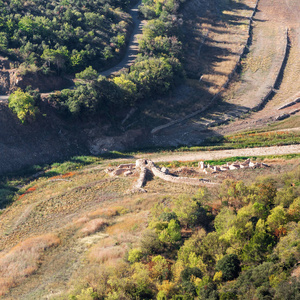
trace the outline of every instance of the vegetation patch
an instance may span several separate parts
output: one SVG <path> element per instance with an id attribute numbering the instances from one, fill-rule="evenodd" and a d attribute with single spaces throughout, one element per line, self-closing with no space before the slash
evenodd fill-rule
<path id="1" fill-rule="evenodd" d="M 13 59 L 12 67 L 20 67 L 20 73 L 41 71 L 46 74 L 52 71 L 59 73 L 64 72 L 72 72 L 81 70 L 90 65 L 99 69 L 109 65 L 125 46 L 127 34 L 131 20 L 129 15 L 125 13 L 132 1 L 112 1 L 108 0 L 102 1 L 76 1 L 72 0 L 62 1 L 57 0 L 49 2 L 44 0 L 30 1 L 0 1 L 1 32 L 0 47 L 1 52 Z"/>
<path id="2" fill-rule="evenodd" d="M 104 228 L 107 224 L 107 221 L 103 219 L 99 218 L 95 219 L 93 219 L 87 222 L 84 226 L 80 231 L 83 235 L 90 235 L 97 232 Z"/>
<path id="3" fill-rule="evenodd" d="M 290 180 L 299 181 L 299 169 L 284 176 L 270 177 L 259 179 L 248 185 L 241 181 L 226 180 L 214 196 L 204 189 L 193 195 L 167 196 L 157 202 L 152 209 L 147 229 L 143 231 L 140 240 L 124 256 L 125 262 L 121 260 L 122 254 L 126 250 L 123 246 L 114 244 L 112 239 L 103 240 L 91 250 L 89 257 L 91 265 L 96 261 L 111 267 L 93 272 L 97 279 L 78 292 L 69 294 L 74 299 L 85 293 L 94 299 L 99 298 L 109 299 L 113 298 L 176 299 L 252 299 L 254 294 L 257 298 L 267 294 L 274 299 L 289 299 L 299 291 L 299 279 L 291 275 L 296 268 L 299 257 L 299 224 L 300 206 L 299 201 L 300 191 L 298 187 L 290 185 Z M 112 260 L 114 264 L 106 264 Z"/>

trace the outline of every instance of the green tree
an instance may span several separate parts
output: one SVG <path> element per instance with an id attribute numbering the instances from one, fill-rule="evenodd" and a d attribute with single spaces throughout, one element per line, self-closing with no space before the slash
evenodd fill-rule
<path id="1" fill-rule="evenodd" d="M 96 80 L 98 76 L 99 76 L 97 71 L 92 68 L 92 66 L 90 66 L 85 69 L 85 70 L 81 72 L 76 74 L 76 78 L 79 79 L 86 81 L 91 81 Z"/>
<path id="2" fill-rule="evenodd" d="M 0 32 L 0 49 L 1 51 L 5 51 L 7 50 L 8 42 L 7 36 L 5 32 Z"/>
<path id="3" fill-rule="evenodd" d="M 274 239 L 271 235 L 266 232 L 262 231 L 263 232 L 256 232 L 249 242 L 244 246 L 242 254 L 242 259 L 247 263 L 259 263 L 263 262 L 267 255 L 271 253 L 274 245 L 275 245 L 275 243 Z"/>
<path id="4" fill-rule="evenodd" d="M 8 103 L 9 101 L 9 107 L 13 112 L 17 114 L 17 116 L 22 123 L 29 121 L 35 120 L 36 115 L 38 114 L 39 110 L 36 105 L 34 99 L 29 93 L 25 92 L 24 92 L 20 89 L 19 89 L 13 93 L 9 96 Z"/>
<path id="5" fill-rule="evenodd" d="M 176 220 L 172 219 L 168 224 L 167 228 L 161 231 L 159 237 L 160 241 L 164 242 L 165 243 L 176 243 L 176 242 L 181 240 L 181 235 L 179 222 Z"/>
<path id="6" fill-rule="evenodd" d="M 230 226 L 230 223 L 236 218 L 236 214 L 230 209 L 226 207 L 222 208 L 218 215 L 216 217 L 214 221 L 214 226 L 216 230 L 217 233 L 222 234 L 226 232 Z"/>
<path id="7" fill-rule="evenodd" d="M 270 214 L 267 219 L 266 224 L 271 232 L 273 232 L 281 226 L 285 224 L 287 220 L 286 213 L 283 207 L 281 206 L 277 206 L 273 209 L 272 209 Z"/>
<path id="8" fill-rule="evenodd" d="M 238 259 L 237 255 L 233 254 L 228 254 L 230 255 L 225 255 L 222 259 L 217 262 L 216 266 L 216 270 L 218 271 L 222 271 L 222 276 L 223 280 L 227 281 L 232 280 L 238 277 L 239 273 L 241 270 L 240 264 L 240 260 Z"/>
<path id="9" fill-rule="evenodd" d="M 52 49 L 48 49 L 48 48 L 44 50 L 42 55 L 41 58 L 48 62 L 48 63 L 50 67 L 52 62 L 56 67 L 58 73 L 62 72 L 60 71 L 66 68 L 66 65 L 69 59 L 69 52 L 67 48 L 66 47 L 62 47 L 62 48 L 56 50 Z"/>
<path id="10" fill-rule="evenodd" d="M 137 96 L 137 88 L 136 84 L 123 74 L 122 74 L 119 76 L 114 77 L 113 81 L 116 85 L 120 87 L 124 93 L 124 99 L 127 103 L 132 104 L 134 104 L 136 100 Z"/>

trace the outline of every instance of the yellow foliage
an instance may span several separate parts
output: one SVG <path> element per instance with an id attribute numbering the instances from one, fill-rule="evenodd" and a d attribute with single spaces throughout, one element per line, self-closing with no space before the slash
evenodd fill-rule
<path id="1" fill-rule="evenodd" d="M 185 269 L 185 265 L 183 261 L 181 260 L 177 260 L 175 264 L 173 265 L 172 269 L 173 279 L 174 277 L 174 282 L 178 282 L 180 280 L 180 276 L 181 272 Z"/>
<path id="2" fill-rule="evenodd" d="M 193 268 L 195 267 L 199 268 L 204 274 L 207 270 L 206 266 L 207 267 L 204 263 L 201 256 L 198 256 L 194 253 L 196 252 L 191 252 L 189 256 L 189 267 Z"/>
<path id="3" fill-rule="evenodd" d="M 219 272 L 216 272 L 213 278 L 213 281 L 218 283 L 222 281 L 222 275 L 223 277 L 222 271 L 217 271 Z"/>
<path id="4" fill-rule="evenodd" d="M 158 290 L 163 292 L 167 295 L 166 296 L 170 295 L 170 294 L 174 289 L 177 285 L 176 283 L 172 282 L 168 281 L 170 280 L 165 280 L 160 284 L 158 284 L 156 285 Z"/>

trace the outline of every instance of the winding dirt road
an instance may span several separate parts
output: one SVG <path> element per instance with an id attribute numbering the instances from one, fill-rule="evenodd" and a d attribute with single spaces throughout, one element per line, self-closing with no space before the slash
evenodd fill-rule
<path id="1" fill-rule="evenodd" d="M 107 70 L 100 73 L 100 75 L 104 76 L 108 76 L 121 70 L 121 69 L 130 67 L 134 62 L 138 54 L 138 37 L 142 34 L 142 30 L 147 21 L 139 19 L 138 14 L 138 8 L 141 4 L 143 0 L 140 0 L 131 10 L 130 14 L 132 18 L 134 24 L 134 28 L 130 39 L 126 53 L 123 59 L 120 63 L 113 67 Z"/>

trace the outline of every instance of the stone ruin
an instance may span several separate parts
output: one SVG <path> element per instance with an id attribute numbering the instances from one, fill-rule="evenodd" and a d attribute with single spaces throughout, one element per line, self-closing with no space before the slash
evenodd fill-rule
<path id="1" fill-rule="evenodd" d="M 130 192 L 147 192 L 143 188 L 146 183 L 146 177 L 148 172 L 152 173 L 153 175 L 158 177 L 166 181 L 176 183 L 192 185 L 201 185 L 206 184 L 215 185 L 208 179 L 204 179 L 184 177 L 179 177 L 169 174 L 169 170 L 164 167 L 160 168 L 155 165 L 151 160 L 142 159 L 138 159 L 135 164 L 122 164 L 115 168 L 109 168 L 104 171 L 111 177 L 123 175 L 128 176 L 135 174 L 139 171 L 139 177 L 133 188 Z"/>
<path id="2" fill-rule="evenodd" d="M 155 165 L 153 161 L 145 159 L 138 159 L 134 165 L 134 163 L 126 164 L 121 164 L 115 168 L 109 168 L 104 171 L 109 175 L 113 177 L 122 175 L 127 176 L 133 175 L 139 173 L 139 177 L 134 186 L 129 192 L 146 192 L 143 188 L 146 183 L 146 177 L 148 172 L 166 181 L 175 183 L 193 185 L 212 185 L 217 184 L 208 179 L 202 179 L 196 178 L 175 176 L 171 174 L 168 169 L 164 167 L 160 168 Z M 241 163 L 237 161 L 233 163 L 219 166 L 211 166 L 201 161 L 198 164 L 199 171 L 205 174 L 215 174 L 220 172 L 224 172 L 239 169 L 254 168 L 271 167 L 264 163 L 253 162 L 249 159 L 248 159 Z"/>
<path id="3" fill-rule="evenodd" d="M 160 168 L 155 165 L 153 161 L 145 159 L 138 159 L 134 165 L 134 163 L 126 164 L 121 164 L 116 168 L 109 168 L 104 171 L 109 175 L 113 177 L 122 175 L 127 176 L 133 175 L 139 172 L 139 177 L 134 186 L 130 191 L 131 193 L 136 192 L 147 192 L 142 188 L 145 186 L 146 182 L 147 173 L 149 172 L 165 181 L 182 184 L 195 185 L 216 185 L 209 179 L 203 179 L 187 177 L 180 177 L 172 175 L 167 168 L 164 167 Z M 256 168 L 269 167 L 269 165 L 262 163 L 252 162 L 249 158 L 243 162 L 235 162 L 231 164 L 227 163 L 226 165 L 218 166 L 214 166 L 206 165 L 202 160 L 198 164 L 200 171 L 206 174 L 215 174 L 219 172 L 231 171 L 232 170 L 248 168 Z"/>

